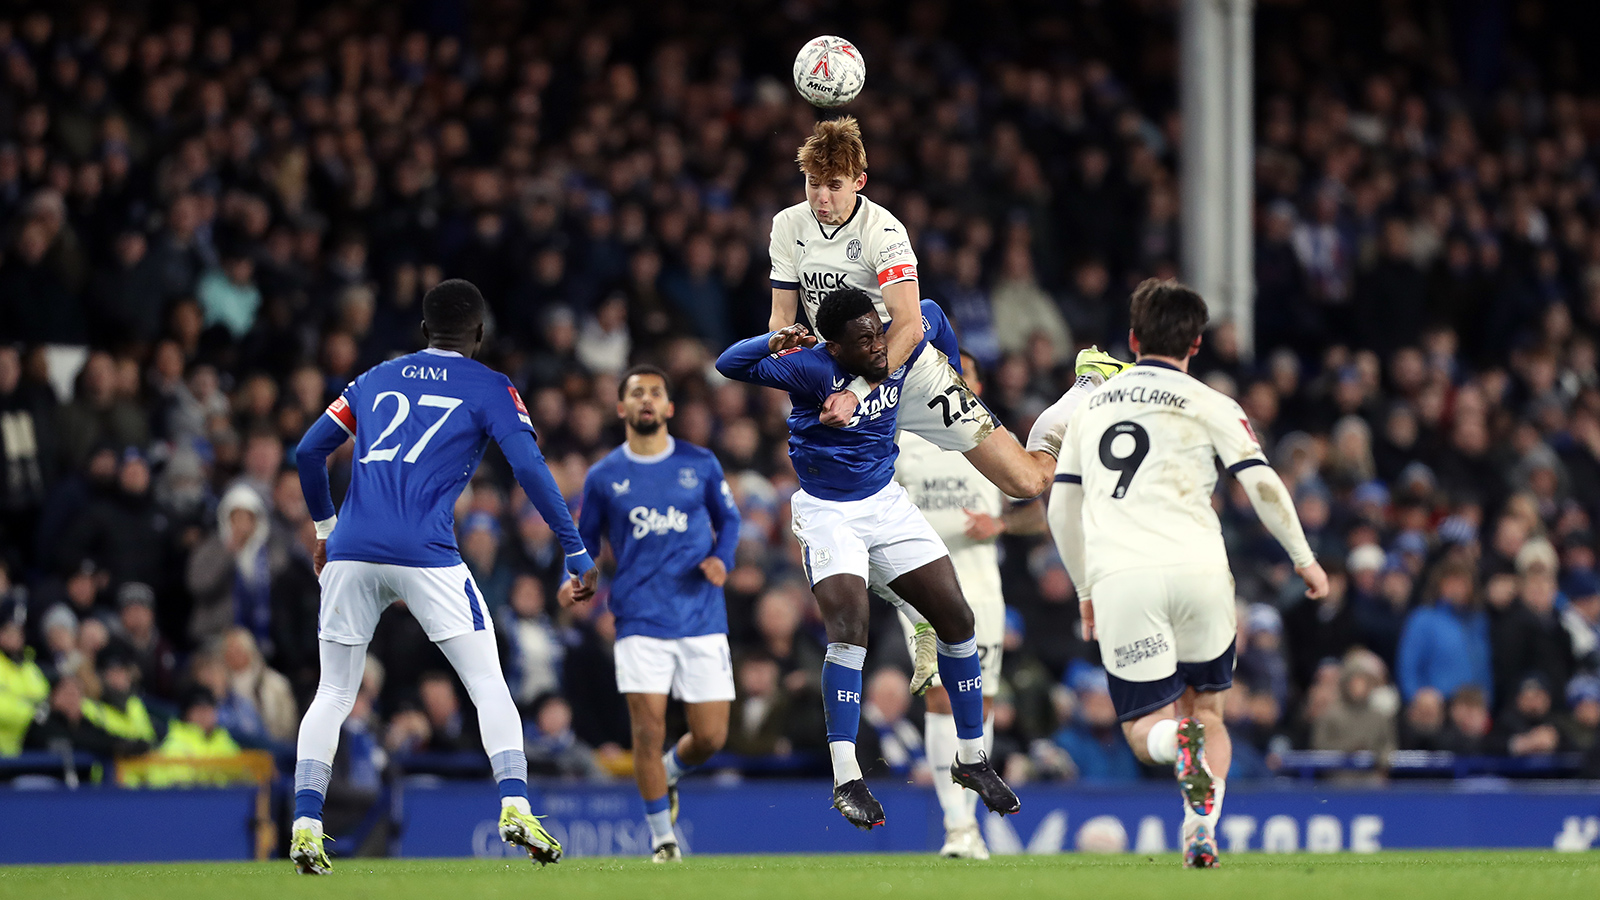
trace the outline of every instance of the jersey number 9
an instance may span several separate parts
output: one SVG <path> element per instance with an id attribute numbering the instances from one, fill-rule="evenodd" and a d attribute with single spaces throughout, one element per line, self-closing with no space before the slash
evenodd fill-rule
<path id="1" fill-rule="evenodd" d="M 1113 499 L 1123 499 L 1136 473 L 1149 452 L 1150 440 L 1147 431 L 1137 423 L 1126 421 L 1113 424 L 1103 435 L 1099 445 L 1099 458 L 1103 466 L 1113 471 L 1119 472 L 1120 476 L 1112 494 Z M 1116 456 L 1113 450 L 1118 438 L 1125 435 L 1132 440 L 1132 451 L 1123 456 Z"/>

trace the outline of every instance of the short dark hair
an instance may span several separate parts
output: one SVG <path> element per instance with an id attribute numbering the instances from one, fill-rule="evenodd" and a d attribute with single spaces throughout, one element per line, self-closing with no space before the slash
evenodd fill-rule
<path id="1" fill-rule="evenodd" d="M 1207 304 L 1195 290 L 1177 281 L 1151 278 L 1144 281 L 1133 292 L 1131 306 L 1131 327 L 1140 345 L 1140 354 L 1172 357 L 1180 359 L 1187 358 L 1191 347 L 1204 331 L 1209 321 Z"/>
<path id="2" fill-rule="evenodd" d="M 656 376 L 662 380 L 669 401 L 671 400 L 673 389 L 672 381 L 664 370 L 654 365 L 640 364 L 632 367 L 625 371 L 619 381 L 617 391 L 619 402 L 624 400 L 627 382 L 634 376 Z"/>
<path id="3" fill-rule="evenodd" d="M 970 382 L 974 378 L 981 383 L 986 381 L 982 365 L 975 356 L 965 349 L 959 349 L 957 354 L 965 359 L 958 360 L 961 364 L 962 372 Z"/>
<path id="4" fill-rule="evenodd" d="M 485 301 L 479 289 L 470 282 L 463 279 L 448 279 L 437 284 L 426 293 L 423 300 L 423 314 L 430 333 L 436 336 L 467 336 L 484 321 Z"/>
<path id="5" fill-rule="evenodd" d="M 838 340 L 846 323 L 873 312 L 875 307 L 871 298 L 864 291 L 853 288 L 842 288 L 830 292 L 824 296 L 819 306 L 815 321 L 819 336 L 828 341 Z"/>

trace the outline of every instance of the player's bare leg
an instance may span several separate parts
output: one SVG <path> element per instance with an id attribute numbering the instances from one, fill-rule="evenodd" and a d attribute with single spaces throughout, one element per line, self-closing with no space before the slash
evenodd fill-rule
<path id="1" fill-rule="evenodd" d="M 1184 797 L 1183 851 L 1185 867 L 1208 868 L 1218 865 L 1216 830 L 1224 798 L 1226 774 L 1231 764 L 1231 742 L 1223 718 L 1225 691 L 1197 692 L 1191 686 L 1176 702 L 1123 725 L 1130 746 L 1141 761 L 1153 765 L 1172 765 Z"/>
<path id="2" fill-rule="evenodd" d="M 851 823 L 866 831 L 885 822 L 884 809 L 866 786 L 856 755 L 856 740 L 859 729 L 863 669 L 865 660 L 869 619 L 867 587 L 864 578 L 851 574 L 840 574 L 825 578 L 814 585 L 813 589 L 829 641 L 822 671 L 822 688 L 828 743 L 834 777 L 834 804 Z"/>
<path id="3" fill-rule="evenodd" d="M 957 750 L 950 774 L 954 782 L 975 792 L 990 810 L 1006 815 L 1021 809 L 1016 796 L 989 764 L 984 744 L 984 717 L 981 665 L 978 657 L 973 614 L 964 597 L 948 555 L 896 577 L 889 587 L 924 615 L 937 633 L 940 677 L 949 698 L 957 732 Z"/>
<path id="4" fill-rule="evenodd" d="M 683 775 L 704 764 L 725 745 L 728 732 L 730 702 L 726 701 L 710 701 L 697 703 L 684 703 L 688 730 L 659 760 L 665 773 L 669 819 L 674 826 L 679 819 L 680 805 L 677 784 Z"/>
<path id="5" fill-rule="evenodd" d="M 627 693 L 626 698 L 629 710 L 635 778 L 643 801 L 653 840 L 653 862 L 676 861 L 681 858 L 673 828 L 669 797 L 669 781 L 662 754 L 665 737 L 665 715 L 668 698 L 665 694 Z"/>

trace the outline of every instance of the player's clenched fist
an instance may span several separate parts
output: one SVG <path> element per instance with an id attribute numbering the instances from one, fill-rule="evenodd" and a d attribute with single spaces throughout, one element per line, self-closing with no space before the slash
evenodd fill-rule
<path id="1" fill-rule="evenodd" d="M 800 347 L 810 347 L 815 345 L 817 340 L 803 324 L 796 323 L 774 332 L 769 338 L 768 346 L 771 352 L 778 353 Z"/>

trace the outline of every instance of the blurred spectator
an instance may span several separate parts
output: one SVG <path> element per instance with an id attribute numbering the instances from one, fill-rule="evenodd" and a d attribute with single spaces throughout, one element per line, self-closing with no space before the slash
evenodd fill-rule
<path id="1" fill-rule="evenodd" d="M 1439 741 L 1440 749 L 1464 756 L 1477 756 L 1489 754 L 1491 748 L 1490 735 L 1493 724 L 1484 690 L 1478 686 L 1469 684 L 1462 687 L 1450 698 L 1448 709 L 1448 722 Z"/>
<path id="2" fill-rule="evenodd" d="M 102 690 L 99 698 L 84 700 L 83 715 L 113 737 L 127 741 L 141 742 L 149 747 L 157 744 L 158 738 L 155 722 L 138 689 L 139 668 L 130 650 L 122 646 L 113 646 L 101 652 L 98 665 Z"/>
<path id="3" fill-rule="evenodd" d="M 1237 617 L 1240 632 L 1236 644 L 1237 650 L 1236 681 L 1249 691 L 1266 694 L 1281 706 L 1288 701 L 1290 684 L 1289 669 L 1282 646 L 1283 618 L 1276 608 L 1264 603 L 1246 605 Z"/>
<path id="4" fill-rule="evenodd" d="M 786 734 L 789 706 L 789 696 L 779 689 L 779 668 L 775 660 L 762 653 L 750 653 L 740 658 L 735 666 L 737 695 L 730 711 L 730 726 L 726 749 L 731 753 L 752 756 L 787 756 L 792 748 Z"/>
<path id="5" fill-rule="evenodd" d="M 461 554 L 491 615 L 499 616 L 508 605 L 515 575 L 507 554 L 502 547 L 502 529 L 494 516 L 485 512 L 476 512 L 466 517 L 462 525 Z"/>
<path id="6" fill-rule="evenodd" d="M 909 686 L 904 672 L 891 668 L 879 668 L 868 677 L 863 693 L 857 753 L 864 776 L 891 778 L 902 782 L 911 780 L 926 781 L 928 777 L 927 764 L 923 751 L 922 727 L 908 718 L 911 707 Z"/>
<path id="7" fill-rule="evenodd" d="M 115 638 L 125 646 L 139 668 L 139 683 L 147 690 L 159 696 L 170 699 L 175 697 L 177 657 L 169 643 L 160 634 L 155 625 L 155 593 L 148 585 L 138 582 L 129 582 L 122 585 L 117 591 L 118 618 L 114 630 Z"/>
<path id="8" fill-rule="evenodd" d="M 0 417 L 7 425 L 0 433 L 0 451 L 4 452 L 0 470 L 4 477 L 0 497 L 0 561 L 13 565 L 31 560 L 31 542 L 48 488 L 58 477 L 58 439 L 56 429 L 57 403 L 47 387 L 24 379 L 22 356 L 14 345 L 0 345 Z"/>
<path id="9" fill-rule="evenodd" d="M 1342 566 L 1335 559 L 1329 559 L 1327 564 L 1329 588 L 1325 596 L 1318 599 L 1301 598 L 1284 616 L 1283 627 L 1287 637 L 1289 656 L 1295 682 L 1299 684 L 1309 683 L 1317 669 L 1325 659 L 1341 659 L 1359 640 L 1357 619 L 1347 597 L 1348 581 Z"/>
<path id="10" fill-rule="evenodd" d="M 217 532 L 194 548 L 187 567 L 187 585 L 195 600 L 189 636 L 198 645 L 217 640 L 234 624 L 248 629 L 266 653 L 273 653 L 275 607 L 285 601 L 289 568 L 308 565 L 310 561 L 294 549 L 291 538 L 273 527 L 261 496 L 249 486 L 241 484 L 227 490 L 217 508 Z"/>
<path id="11" fill-rule="evenodd" d="M 1561 748 L 1561 735 L 1555 724 L 1550 689 L 1541 676 L 1533 675 L 1522 680 L 1505 711 L 1501 714 L 1497 727 L 1491 737 L 1492 752 L 1513 756 L 1524 756 L 1554 753 Z"/>
<path id="12" fill-rule="evenodd" d="M 293 742 L 298 730 L 300 711 L 296 703 L 289 680 L 282 674 L 267 666 L 251 632 L 243 628 L 235 627 L 226 632 L 222 642 L 221 659 L 227 670 L 230 694 L 247 699 L 259 713 L 266 735 L 273 740 L 287 744 Z"/>
<path id="13" fill-rule="evenodd" d="M 269 748 L 273 742 L 259 708 L 251 697 L 236 691 L 219 647 L 212 645 L 193 655 L 190 660 L 190 685 L 186 695 L 192 699 L 197 689 L 209 698 L 211 712 L 220 726 L 241 744 L 254 748 Z"/>
<path id="14" fill-rule="evenodd" d="M 1055 741 L 1071 758 L 1079 780 L 1086 784 L 1118 784 L 1137 780 L 1140 776 L 1139 764 L 1123 737 L 1111 700 L 1107 678 L 1102 669 L 1085 666 L 1073 677 L 1070 685 L 1078 700 L 1076 716 L 1055 735 Z"/>
<path id="15" fill-rule="evenodd" d="M 1405 710 L 1405 717 L 1400 730 L 1399 747 L 1406 750 L 1441 751 L 1446 749 L 1444 735 L 1446 723 L 1446 703 L 1441 693 L 1436 689 L 1429 687 L 1419 689 Z"/>
<path id="16" fill-rule="evenodd" d="M 1523 678 L 1531 674 L 1538 674 L 1546 685 L 1565 685 L 1574 673 L 1573 641 L 1555 608 L 1558 589 L 1553 573 L 1547 567 L 1539 566 L 1523 574 L 1517 598 L 1507 607 L 1499 610 L 1491 591 L 1489 606 L 1495 696 L 1511 703 Z M 1577 585 L 1579 590 L 1600 593 L 1600 580 L 1588 573 Z"/>
<path id="17" fill-rule="evenodd" d="M 1433 574 L 1432 604 L 1419 607 L 1408 617 L 1398 652 L 1397 673 L 1402 694 L 1408 702 L 1421 688 L 1431 687 L 1454 699 L 1460 688 L 1471 686 L 1483 691 L 1485 703 L 1492 683 L 1487 616 L 1473 605 L 1473 571 L 1462 563 L 1446 562 Z"/>
<path id="18" fill-rule="evenodd" d="M 164 592 L 170 584 L 173 544 L 170 532 L 170 521 L 154 500 L 150 463 L 139 449 L 130 446 L 123 454 L 117 474 L 115 487 L 97 496 L 78 514 L 62 537 L 58 548 L 59 558 L 66 560 L 94 559 L 115 582 L 141 582 Z"/>
<path id="19" fill-rule="evenodd" d="M 85 715 L 86 698 L 82 682 L 76 674 L 67 674 L 58 679 L 50 691 L 48 705 L 43 714 L 34 719 L 27 731 L 23 746 L 28 749 L 63 753 L 84 752 L 103 757 L 139 755 L 151 747 L 147 741 L 118 738 Z"/>
<path id="20" fill-rule="evenodd" d="M 418 700 L 428 728 L 428 736 L 417 749 L 428 752 L 449 753 L 472 750 L 479 746 L 476 733 L 470 729 L 462 711 L 460 697 L 453 678 L 444 672 L 433 671 L 422 674 L 418 690 Z"/>
<path id="21" fill-rule="evenodd" d="M 520 707 L 526 709 L 540 696 L 559 690 L 561 670 L 566 651 L 560 632 L 546 611 L 546 602 L 543 584 L 534 575 L 523 574 L 516 576 L 511 588 L 510 603 L 496 619 L 499 632 L 507 643 L 506 665 L 508 681 L 514 698 Z"/>
<path id="22" fill-rule="evenodd" d="M 170 723 L 166 736 L 155 752 L 157 756 L 174 758 L 174 762 L 152 767 L 148 777 L 149 786 L 156 787 L 225 781 L 227 777 L 205 768 L 204 761 L 235 756 L 241 752 L 240 747 L 220 723 L 215 699 L 207 688 L 195 687 L 185 696 L 181 719 Z"/>
<path id="23" fill-rule="evenodd" d="M 148 418 L 132 397 L 121 395 L 116 384 L 115 362 L 108 353 L 96 352 L 90 354 L 77 378 L 74 399 L 62 409 L 58 418 L 63 464 L 72 469 L 82 468 L 95 446 L 108 445 L 119 450 L 130 447 L 141 448 L 149 441 Z"/>
<path id="24" fill-rule="evenodd" d="M 549 694 L 534 703 L 526 729 L 527 737 L 525 745 L 530 774 L 570 778 L 603 779 L 604 775 L 597 762 L 594 749 L 583 743 L 572 729 L 572 709 L 559 695 Z"/>
<path id="25" fill-rule="evenodd" d="M 1341 667 L 1338 701 L 1312 722 L 1310 749 L 1373 753 L 1376 768 L 1371 772 L 1345 771 L 1332 773 L 1333 780 L 1347 784 L 1382 784 L 1390 755 L 1397 747 L 1398 742 L 1393 705 L 1381 703 L 1373 694 L 1387 680 L 1381 660 L 1370 651 L 1355 649 L 1346 654 Z"/>
<path id="26" fill-rule="evenodd" d="M 1560 743 L 1563 748 L 1585 753 L 1592 752 L 1600 741 L 1600 678 L 1592 675 L 1583 675 L 1575 678 L 1566 686 L 1565 695 L 1568 712 L 1557 719 L 1557 726 L 1560 733 Z"/>
<path id="27" fill-rule="evenodd" d="M 18 598 L 0 598 L 0 756 L 13 756 L 19 752 L 36 710 L 50 693 L 50 686 L 42 670 L 34 661 L 32 649 L 26 646 L 24 629 L 27 621 L 27 605 Z"/>

